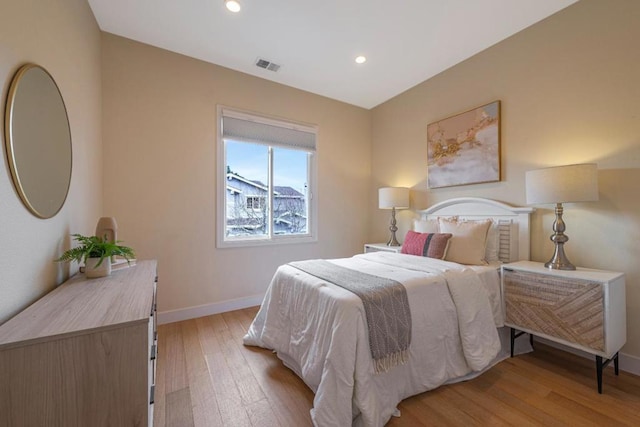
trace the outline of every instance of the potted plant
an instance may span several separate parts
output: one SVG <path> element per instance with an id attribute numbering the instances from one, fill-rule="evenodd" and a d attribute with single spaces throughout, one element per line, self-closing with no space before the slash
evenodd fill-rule
<path id="1" fill-rule="evenodd" d="M 68 262 L 75 261 L 79 263 L 83 262 L 85 266 L 85 272 L 88 278 L 108 276 L 111 272 L 111 257 L 116 256 L 124 257 L 128 263 L 130 259 L 135 258 L 134 251 L 130 247 L 119 245 L 120 241 L 108 241 L 106 237 L 92 236 L 84 236 L 80 234 L 73 234 L 72 236 L 79 245 L 64 252 L 56 261 L 59 262 Z"/>

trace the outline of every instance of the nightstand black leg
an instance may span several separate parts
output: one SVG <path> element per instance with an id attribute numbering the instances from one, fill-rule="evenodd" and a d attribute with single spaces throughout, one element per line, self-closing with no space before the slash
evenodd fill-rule
<path id="1" fill-rule="evenodd" d="M 612 360 L 614 363 L 614 370 L 616 375 L 619 375 L 619 353 L 617 353 L 610 359 L 603 360 L 602 356 L 596 356 L 597 379 L 598 383 L 598 392 L 602 395 L 602 381 L 603 369 L 607 367 Z"/>
<path id="2" fill-rule="evenodd" d="M 603 360 L 601 356 L 596 356 L 597 379 L 598 393 L 602 395 L 602 380 L 603 364 Z"/>
<path id="3" fill-rule="evenodd" d="M 529 337 L 530 344 L 532 348 L 533 350 L 534 348 L 534 339 L 533 341 L 534 335 L 532 334 L 530 334 Z"/>
<path id="4" fill-rule="evenodd" d="M 510 327 L 510 337 L 511 357 L 514 357 L 514 349 L 515 339 L 516 339 L 526 333 L 527 332 L 521 331 L 516 333 L 516 329 Z M 532 347 L 533 349 L 533 335 L 529 333 L 529 340 Z"/>
<path id="5" fill-rule="evenodd" d="M 514 346 L 516 335 L 515 330 L 514 328 L 510 328 L 510 356 L 513 357 L 514 357 Z"/>

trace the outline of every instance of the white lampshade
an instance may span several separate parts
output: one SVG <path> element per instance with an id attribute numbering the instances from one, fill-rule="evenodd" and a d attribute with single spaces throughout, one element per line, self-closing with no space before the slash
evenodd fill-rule
<path id="1" fill-rule="evenodd" d="M 526 198 L 527 204 L 550 204 L 570 202 L 598 201 L 598 177 L 597 164 L 579 164 L 562 166 L 526 171 Z"/>
<path id="2" fill-rule="evenodd" d="M 405 209 L 409 208 L 409 188 L 401 187 L 386 187 L 379 189 L 379 208 L 382 209 Z"/>

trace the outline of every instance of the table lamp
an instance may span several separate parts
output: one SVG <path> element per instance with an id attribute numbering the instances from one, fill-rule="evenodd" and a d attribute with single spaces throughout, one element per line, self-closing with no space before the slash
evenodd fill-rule
<path id="1" fill-rule="evenodd" d="M 391 233 L 391 236 L 386 246 L 400 246 L 400 244 L 397 240 L 396 235 L 397 228 L 396 224 L 395 213 L 396 209 L 405 209 L 409 208 L 409 188 L 401 187 L 387 187 L 379 189 L 379 209 L 391 209 L 391 221 L 389 229 Z"/>
<path id="2" fill-rule="evenodd" d="M 546 168 L 542 169 L 527 171 L 525 176 L 526 184 L 526 198 L 527 204 L 556 204 L 555 211 L 556 218 L 553 224 L 554 234 L 549 238 L 555 243 L 555 250 L 551 260 L 545 263 L 545 267 L 552 269 L 567 270 L 575 270 L 575 266 L 570 263 L 564 252 L 564 245 L 569 239 L 564 233 L 566 227 L 562 218 L 563 210 L 562 203 L 593 201 L 598 201 L 598 177 L 597 164 L 578 164 Z"/>

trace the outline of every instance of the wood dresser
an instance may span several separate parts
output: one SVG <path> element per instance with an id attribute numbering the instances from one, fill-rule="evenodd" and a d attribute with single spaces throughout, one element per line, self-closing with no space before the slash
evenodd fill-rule
<path id="1" fill-rule="evenodd" d="M 112 272 L 109 277 L 90 279 L 79 273 L 8 321 L 0 327 L 0 426 L 93 426 L 153 426 L 153 393 L 157 345 L 155 301 L 157 261 L 138 261 L 137 265 Z"/>

